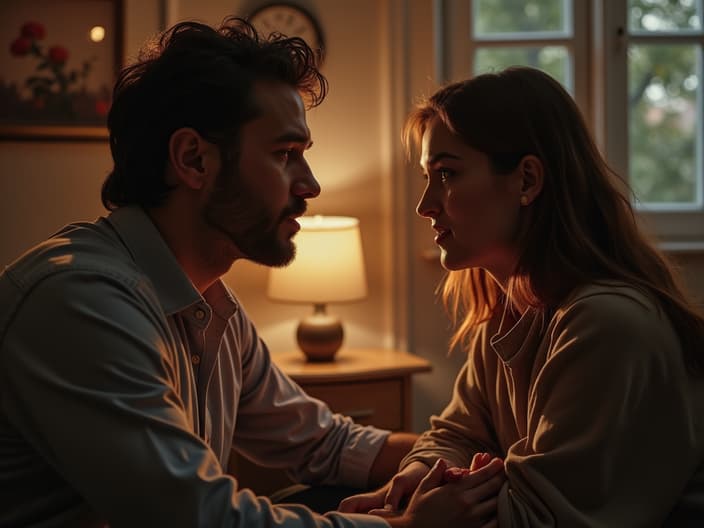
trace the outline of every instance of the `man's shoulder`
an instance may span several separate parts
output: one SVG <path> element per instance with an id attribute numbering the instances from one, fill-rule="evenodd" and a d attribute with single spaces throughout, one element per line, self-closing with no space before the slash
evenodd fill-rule
<path id="1" fill-rule="evenodd" d="M 54 235 L 31 248 L 6 267 L 0 277 L 4 281 L 9 281 L 21 291 L 28 291 L 45 279 L 56 274 L 76 272 L 92 272 L 96 274 L 115 277 L 120 276 L 126 279 L 137 279 L 138 271 L 127 249 L 121 241 L 119 237 L 103 218 L 93 223 L 75 223 L 67 225 Z"/>

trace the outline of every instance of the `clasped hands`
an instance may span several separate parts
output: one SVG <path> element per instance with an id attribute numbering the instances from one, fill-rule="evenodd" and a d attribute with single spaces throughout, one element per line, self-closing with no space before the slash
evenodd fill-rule
<path id="1" fill-rule="evenodd" d="M 476 453 L 469 468 L 448 467 L 446 460 L 438 459 L 432 468 L 420 462 L 413 462 L 398 473 L 383 487 L 375 491 L 346 498 L 340 504 L 339 511 L 350 513 L 367 513 L 384 517 L 392 527 L 412 528 L 446 526 L 493 528 L 497 526 L 497 496 L 506 479 L 502 460 L 485 453 Z"/>

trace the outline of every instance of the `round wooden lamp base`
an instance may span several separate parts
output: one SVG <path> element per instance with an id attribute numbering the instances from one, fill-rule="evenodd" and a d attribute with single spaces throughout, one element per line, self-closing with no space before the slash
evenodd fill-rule
<path id="1" fill-rule="evenodd" d="M 320 362 L 333 361 L 336 353 L 340 348 L 342 344 L 344 336 L 342 324 L 338 318 L 324 313 L 317 312 L 301 321 L 298 326 L 296 335 L 298 344 L 305 355 L 308 361 Z"/>

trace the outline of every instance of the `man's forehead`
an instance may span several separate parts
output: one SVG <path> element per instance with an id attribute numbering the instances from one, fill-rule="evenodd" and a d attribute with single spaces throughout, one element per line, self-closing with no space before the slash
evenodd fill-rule
<path id="1" fill-rule="evenodd" d="M 290 139 L 295 138 L 299 141 L 309 141 L 310 133 L 306 121 L 306 112 L 304 103 L 296 88 L 285 83 L 263 82 L 257 82 L 254 87 L 255 98 L 260 113 L 252 124 L 258 123 L 263 127 L 267 127 L 273 136 L 285 136 Z"/>
<path id="2" fill-rule="evenodd" d="M 260 81 L 253 84 L 253 91 L 255 99 L 263 112 L 287 110 L 305 115 L 305 106 L 301 96 L 296 87 L 282 82 Z"/>

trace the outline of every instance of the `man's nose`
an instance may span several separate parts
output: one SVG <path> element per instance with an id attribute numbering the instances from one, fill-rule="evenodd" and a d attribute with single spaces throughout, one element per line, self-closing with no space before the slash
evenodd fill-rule
<path id="1" fill-rule="evenodd" d="M 294 195 L 304 198 L 315 198 L 320 194 L 321 190 L 320 185 L 307 164 L 305 164 L 303 176 L 296 181 L 293 186 L 293 191 Z"/>

